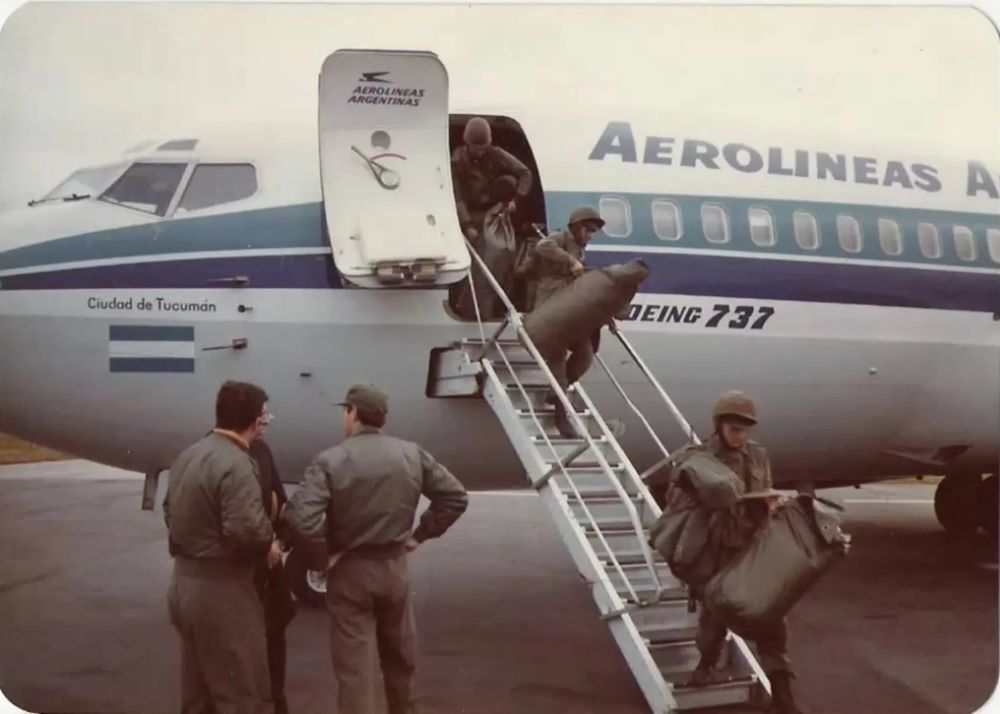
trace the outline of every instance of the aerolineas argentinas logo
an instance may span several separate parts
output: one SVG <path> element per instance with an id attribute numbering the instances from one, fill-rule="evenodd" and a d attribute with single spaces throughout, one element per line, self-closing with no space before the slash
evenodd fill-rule
<path id="1" fill-rule="evenodd" d="M 363 72 L 347 103 L 357 104 L 419 107 L 425 91 L 421 88 L 412 88 L 393 86 L 394 82 L 389 78 L 390 72 L 386 71 L 376 71 L 372 72 Z"/>

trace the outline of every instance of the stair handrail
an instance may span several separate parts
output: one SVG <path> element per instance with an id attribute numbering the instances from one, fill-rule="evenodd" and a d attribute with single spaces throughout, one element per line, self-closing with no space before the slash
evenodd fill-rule
<path id="1" fill-rule="evenodd" d="M 551 388 L 563 407 L 565 414 L 570 417 L 574 427 L 593 453 L 602 471 L 608 479 L 624 505 L 640 545 L 644 560 L 659 594 L 660 586 L 654 558 L 645 538 L 645 528 L 631 499 L 621 483 L 615 476 L 608 462 L 570 402 L 568 396 L 556 379 L 525 328 L 520 314 L 481 257 L 466 237 L 466 244 L 472 258 L 476 261 L 491 287 L 507 308 L 507 321 L 513 328 L 521 343 L 542 370 Z M 606 549 L 608 558 L 619 573 L 636 603 L 640 601 L 616 556 L 604 538 L 586 502 L 567 473 L 547 435 L 538 421 L 530 402 L 526 397 L 525 401 L 539 430 L 573 490 L 580 506 L 588 518 L 602 544 Z M 495 343 L 510 374 L 523 392 L 523 387 L 498 340 L 505 328 L 502 324 L 502 330 L 496 331 L 488 344 L 484 344 L 484 356 Z M 478 322 L 482 333 L 482 317 L 475 294 L 473 274 L 469 270 L 469 280 Z"/>
<path id="2" fill-rule="evenodd" d="M 681 427 L 689 443 L 698 444 L 702 443 L 693 428 L 683 415 L 657 378 L 621 331 L 616 321 L 612 320 L 609 326 L 611 332 L 619 341 L 667 406 L 673 417 Z M 657 442 L 661 445 L 662 451 L 667 452 L 657 437 Z M 632 405 L 634 410 L 638 411 L 636 406 Z M 624 394 L 619 385 L 619 390 Z M 648 428 L 652 428 L 646 422 Z M 604 370 L 608 371 L 606 365 Z"/>

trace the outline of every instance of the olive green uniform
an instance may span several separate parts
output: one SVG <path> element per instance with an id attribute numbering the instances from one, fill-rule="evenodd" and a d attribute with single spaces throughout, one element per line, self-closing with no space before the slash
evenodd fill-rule
<path id="1" fill-rule="evenodd" d="M 416 654 L 415 632 L 404 543 L 411 537 L 419 541 L 440 536 L 462 515 L 468 503 L 465 489 L 453 475 L 416 444 L 382 434 L 374 427 L 364 427 L 339 445 L 320 454 L 307 470 L 302 484 L 290 500 L 286 516 L 292 528 L 307 537 L 325 533 L 330 554 L 343 554 L 327 575 L 327 605 L 330 616 L 330 647 L 338 688 L 338 714 L 366 714 L 375 711 L 374 699 L 377 671 L 373 668 L 376 652 L 382 668 L 383 684 L 390 714 L 409 714 L 414 711 L 412 688 Z M 421 494 L 432 501 L 415 530 L 411 530 Z"/>
<path id="2" fill-rule="evenodd" d="M 274 533 L 263 506 L 256 465 L 242 445 L 222 434 L 212 433 L 182 453 L 171 466 L 164 508 L 169 537 L 169 552 L 176 559 L 168 594 L 169 618 L 181 637 L 181 707 L 183 714 L 268 714 L 273 711 L 266 647 L 264 611 L 254 585 L 254 569 L 269 549 Z"/>

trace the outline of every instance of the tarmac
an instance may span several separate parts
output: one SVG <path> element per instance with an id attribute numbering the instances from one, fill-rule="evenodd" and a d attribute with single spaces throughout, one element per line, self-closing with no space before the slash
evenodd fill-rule
<path id="1" fill-rule="evenodd" d="M 0 613 L 0 690 L 25 711 L 91 714 L 173 713 L 179 711 L 179 645 L 167 619 L 165 595 L 171 569 L 162 514 L 140 511 L 142 476 L 80 461 L 0 467 Z M 963 714 L 977 710 L 994 690 L 998 673 L 998 580 L 994 549 L 948 539 L 933 515 L 932 484 L 877 484 L 861 488 L 824 491 L 846 503 L 845 530 L 853 535 L 852 553 L 799 602 L 789 617 L 798 703 L 811 714 Z M 410 559 L 419 635 L 418 692 L 423 712 L 483 714 L 644 714 L 649 710 L 538 498 L 530 492 L 472 493 L 469 511 L 444 538 L 426 543 Z M 301 609 L 289 629 L 288 696 L 293 714 L 336 713 L 335 685 L 329 663 L 325 612 Z"/>

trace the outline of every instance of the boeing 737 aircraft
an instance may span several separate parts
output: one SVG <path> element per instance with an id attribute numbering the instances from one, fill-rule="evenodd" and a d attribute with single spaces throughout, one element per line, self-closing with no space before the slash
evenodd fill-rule
<path id="1" fill-rule="evenodd" d="M 535 175 L 531 193 L 518 207 L 518 223 L 561 228 L 574 207 L 597 207 L 607 224 L 588 249 L 587 264 L 596 267 L 643 257 L 651 272 L 620 325 L 682 410 L 704 432 L 715 396 L 739 387 L 757 399 L 763 417 L 758 435 L 771 452 L 779 484 L 853 484 L 911 474 L 948 474 L 938 490 L 938 515 L 948 528 L 996 527 L 996 475 L 1000 430 L 1000 175 L 996 155 L 958 155 L 929 141 L 922 152 L 832 132 L 821 142 L 761 110 L 759 124 L 728 124 L 724 116 L 699 113 L 665 84 L 638 91 L 634 80 L 605 84 L 589 99 L 543 97 L 534 77 L 492 73 L 482 37 L 454 35 L 446 52 L 333 52 L 340 46 L 434 51 L 406 27 L 382 28 L 379 35 L 349 24 L 331 28 L 322 61 L 305 70 L 320 77 L 319 93 L 303 99 L 294 136 L 242 117 L 224 137 L 197 129 L 197 123 L 80 169 L 36 200 L 0 216 L 0 430 L 105 464 L 146 472 L 167 468 L 176 454 L 206 431 L 216 388 L 226 379 L 249 380 L 266 388 L 275 416 L 268 435 L 285 478 L 296 481 L 312 456 L 339 438 L 339 414 L 332 405 L 354 381 L 371 380 L 389 392 L 391 432 L 420 442 L 475 490 L 524 486 L 523 470 L 489 408 L 482 400 L 442 398 L 430 372 L 432 351 L 481 334 L 479 325 L 456 314 L 454 299 L 471 263 L 455 215 L 448 159 L 470 117 L 488 118 L 495 142 L 520 158 Z M 605 415 L 625 413 L 625 445 L 639 465 L 656 461 L 605 375 L 596 367 L 584 382 Z M 450 94 L 446 65 L 457 60 L 482 72 L 476 97 Z M 673 448 L 684 442 L 651 396 L 637 401 Z M 642 381 L 627 356 L 608 341 L 602 353 L 628 385 Z M 592 51 L 572 57 L 579 77 L 599 75 L 603 54 Z M 535 46 L 539 70 L 559 62 L 566 48 Z"/>

